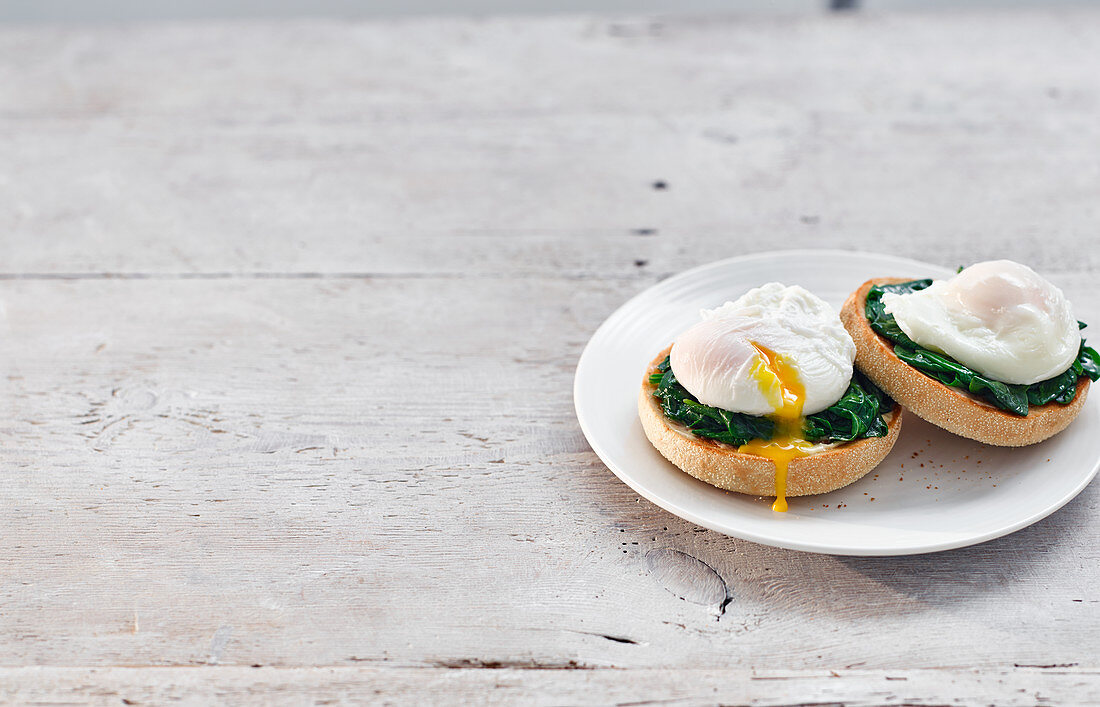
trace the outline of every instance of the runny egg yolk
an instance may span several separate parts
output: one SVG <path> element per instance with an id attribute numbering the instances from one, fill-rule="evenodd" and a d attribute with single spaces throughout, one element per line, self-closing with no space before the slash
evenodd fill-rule
<path id="1" fill-rule="evenodd" d="M 772 511 L 785 512 L 788 508 L 785 496 L 788 467 L 790 460 L 810 454 L 813 444 L 801 437 L 804 420 L 802 413 L 805 400 L 805 390 L 794 367 L 780 355 L 754 342 L 750 342 L 757 354 L 749 373 L 776 412 L 768 417 L 776 423 L 771 440 L 754 439 L 738 448 L 739 452 L 769 458 L 775 465 L 775 491 L 776 499 L 772 507 Z"/>

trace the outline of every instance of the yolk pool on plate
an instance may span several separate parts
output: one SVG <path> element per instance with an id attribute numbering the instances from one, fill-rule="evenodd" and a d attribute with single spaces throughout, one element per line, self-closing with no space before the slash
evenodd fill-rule
<path id="1" fill-rule="evenodd" d="M 785 512 L 788 508 L 785 496 L 787 473 L 790 460 L 810 454 L 813 444 L 801 437 L 804 420 L 802 413 L 805 400 L 805 391 L 795 368 L 780 355 L 754 342 L 750 342 L 758 354 L 749 373 L 758 382 L 761 391 L 776 411 L 770 418 L 776 423 L 771 440 L 754 439 L 738 448 L 739 452 L 769 458 L 775 465 L 775 499 L 772 511 Z"/>

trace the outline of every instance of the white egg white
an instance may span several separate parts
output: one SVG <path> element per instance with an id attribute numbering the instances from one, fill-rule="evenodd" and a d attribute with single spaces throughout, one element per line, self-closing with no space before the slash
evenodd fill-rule
<path id="1" fill-rule="evenodd" d="M 715 309 L 702 311 L 703 320 L 676 339 L 670 354 L 670 365 L 679 382 L 702 403 L 727 410 L 755 415 L 766 415 L 778 412 L 761 391 L 759 382 L 749 375 L 757 355 L 752 343 L 763 346 L 783 357 L 795 367 L 805 391 L 803 414 L 814 414 L 830 406 L 844 394 L 852 377 L 855 346 L 834 309 L 824 301 L 801 287 L 769 283 Z"/>
<path id="2" fill-rule="evenodd" d="M 1030 384 L 1049 379 L 1067 370 L 1076 358 L 1081 341 L 1076 319 L 1062 291 L 1026 266 L 1012 261 L 999 260 L 979 263 L 966 268 L 952 278 L 935 282 L 926 289 L 909 294 L 885 294 L 882 301 L 886 311 L 894 316 L 900 328 L 915 342 L 923 347 L 947 355 L 985 376 L 1010 384 Z"/>

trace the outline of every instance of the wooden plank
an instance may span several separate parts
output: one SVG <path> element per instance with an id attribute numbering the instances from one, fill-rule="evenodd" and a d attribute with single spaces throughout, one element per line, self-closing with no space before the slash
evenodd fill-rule
<path id="1" fill-rule="evenodd" d="M 217 702 L 261 701 L 272 705 L 366 701 L 429 704 L 455 703 L 556 705 L 561 704 L 646 704 L 683 703 L 756 705 L 760 707 L 799 704 L 894 705 L 932 705 L 929 695 L 942 695 L 952 704 L 1034 705 L 1048 703 L 1084 704 L 1100 701 L 1100 672 L 1075 668 L 995 670 L 960 669 L 875 671 L 815 671 L 637 670 L 410 669 L 369 667 L 292 669 L 213 667 L 191 668 L 0 668 L 0 698 L 43 703 L 73 702 L 116 705 L 158 703 L 206 704 Z"/>
<path id="2" fill-rule="evenodd" d="M 701 261 L 772 248 L 827 246 L 882 251 L 955 263 L 997 257 L 1009 242 L 1020 259 L 1047 270 L 1098 270 L 1097 249 L 1073 246 L 1095 241 L 1100 85 L 1100 11 L 778 19 L 462 20 L 374 23 L 227 23 L 0 31 L 0 238 L 7 272 L 336 272 L 609 276 L 674 272 Z"/>
<path id="3" fill-rule="evenodd" d="M 1089 702 L 1097 698 L 1100 614 L 1092 594 L 1100 553 L 1100 492 L 1091 487 L 1057 514 L 1008 538 L 953 552 L 906 558 L 831 558 L 756 546 L 694 527 L 641 500 L 603 468 L 578 431 L 571 404 L 572 371 L 582 346 L 609 311 L 666 274 L 721 257 L 784 247 L 840 247 L 891 252 L 951 265 L 1000 256 L 1024 261 L 1055 277 L 1088 321 L 1100 322 L 1095 241 L 1099 11 L 845 18 L 456 20 L 380 23 L 228 23 L 0 31 L 0 459 L 7 474 L 0 488 L 0 700 L 17 701 L 318 700 L 624 702 L 661 699 L 781 704 L 806 701 L 887 704 Z"/>
<path id="4" fill-rule="evenodd" d="M 572 416 L 571 381 L 577 354 L 596 323 L 634 288 L 634 283 L 514 279 L 404 279 L 142 280 L 10 281 L 1 284 L 4 429 L 0 572 L 1 665 L 334 665 L 369 661 L 386 665 L 652 667 L 875 669 L 1058 663 L 1091 667 L 1100 648 L 1096 603 L 1088 589 L 1100 557 L 1099 492 L 1093 487 L 1056 515 L 1007 539 L 950 553 L 910 558 L 835 558 L 773 549 L 703 531 L 640 500 L 591 454 Z M 730 602 L 673 580 L 680 556 L 713 569 Z"/>

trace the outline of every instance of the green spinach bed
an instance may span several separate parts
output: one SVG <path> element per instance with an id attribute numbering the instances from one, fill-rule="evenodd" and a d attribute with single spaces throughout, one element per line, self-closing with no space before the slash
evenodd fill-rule
<path id="1" fill-rule="evenodd" d="M 649 378 L 649 382 L 656 387 L 653 395 L 659 402 L 665 417 L 685 426 L 696 436 L 736 446 L 744 444 L 753 439 L 771 440 L 775 423 L 766 417 L 738 413 L 702 404 L 678 382 L 666 356 Z M 807 440 L 820 443 L 847 442 L 866 437 L 884 437 L 889 430 L 882 416 L 893 410 L 894 402 L 859 372 L 855 372 L 846 392 L 835 404 L 820 412 L 806 417 L 803 432 Z"/>
<path id="2" fill-rule="evenodd" d="M 1084 374 L 1094 381 L 1100 378 L 1100 355 L 1082 339 L 1077 358 L 1065 372 L 1048 380 L 1029 385 L 1008 384 L 982 375 L 947 356 L 921 347 L 909 338 L 901 329 L 893 316 L 885 311 L 881 297 L 886 293 L 909 294 L 926 288 L 934 282 L 929 278 L 900 283 L 874 286 L 869 290 L 865 305 L 865 313 L 872 330 L 894 343 L 894 354 L 904 362 L 939 382 L 971 393 L 999 408 L 1026 417 L 1030 405 L 1041 405 L 1053 402 L 1067 404 L 1075 398 L 1077 379 Z M 1079 327 L 1084 328 L 1085 324 L 1079 322 Z"/>

